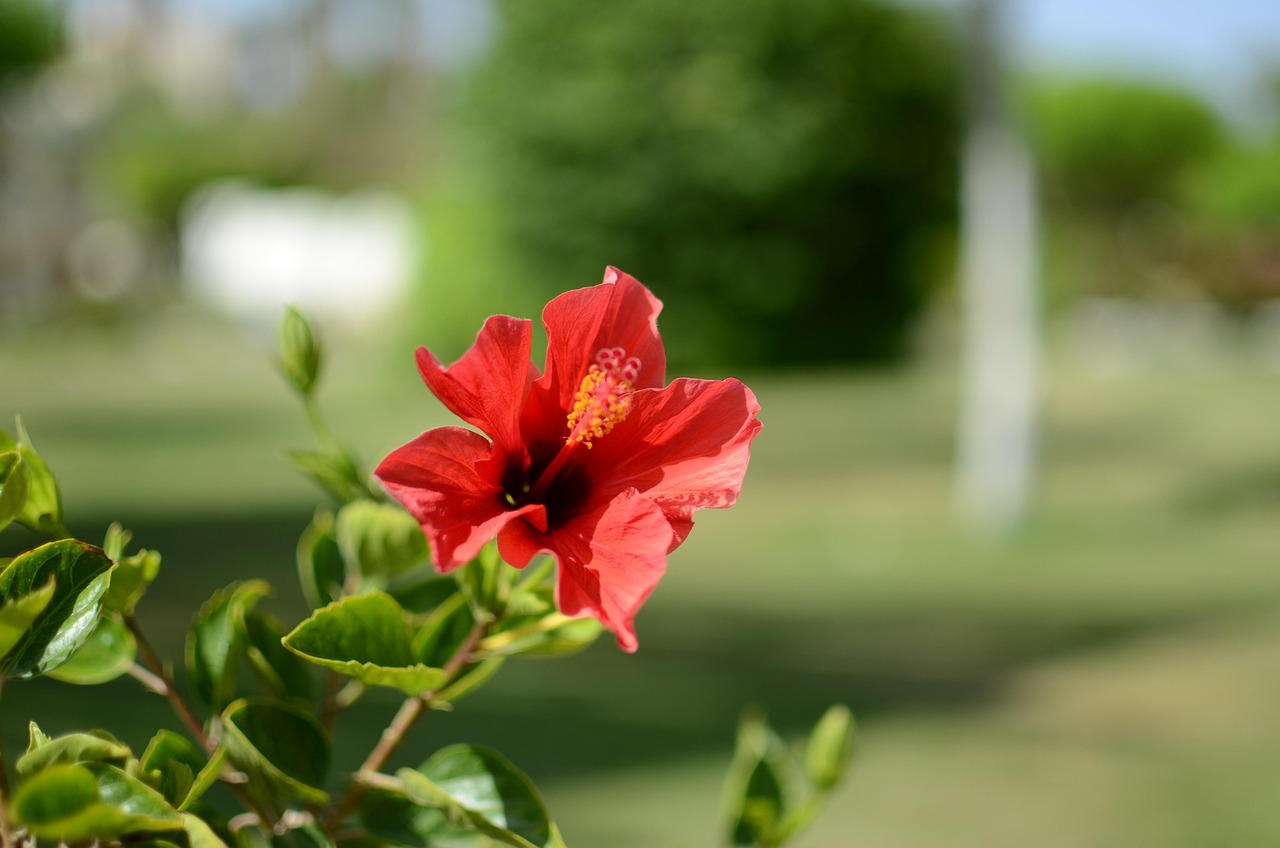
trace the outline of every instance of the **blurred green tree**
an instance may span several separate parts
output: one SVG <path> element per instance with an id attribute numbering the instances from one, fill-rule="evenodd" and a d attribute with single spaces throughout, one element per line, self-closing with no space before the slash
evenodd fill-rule
<path id="1" fill-rule="evenodd" d="M 958 108 L 955 39 L 937 17 L 868 0 L 758 0 L 746 4 L 732 0 L 620 0 L 606 4 L 544 0 L 505 3 L 499 44 L 471 88 L 472 116 L 488 172 L 501 196 L 515 260 L 528 283 L 547 293 L 595 282 L 605 264 L 615 264 L 647 282 L 671 306 L 664 318 L 676 361 L 740 365 L 887 360 L 897 355 L 927 295 L 931 266 L 954 215 Z"/>
<path id="2" fill-rule="evenodd" d="M 1166 86 L 1095 78 L 1045 85 L 1033 94 L 1030 101 L 1031 135 L 1052 197 L 1089 216 L 1123 214 L 1139 203 L 1175 200 L 1180 181 L 1192 167 L 1207 160 L 1221 147 L 1225 136 L 1222 123 L 1209 106 L 1190 94 Z"/>
<path id="3" fill-rule="evenodd" d="M 33 72 L 54 59 L 62 49 L 62 35 L 59 19 L 47 5 L 31 0 L 4 0 L 0 5 L 0 91 L 22 76 Z"/>

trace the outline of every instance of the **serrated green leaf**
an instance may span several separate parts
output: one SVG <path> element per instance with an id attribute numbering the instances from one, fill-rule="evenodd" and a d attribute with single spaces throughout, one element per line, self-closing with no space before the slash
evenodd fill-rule
<path id="1" fill-rule="evenodd" d="M 244 651 L 245 641 L 245 616 L 270 590 L 270 585 L 260 579 L 234 584 L 214 594 L 197 612 L 188 635 L 186 650 L 186 665 L 193 692 L 205 703 L 220 710 L 235 697 L 236 679 L 239 661 Z"/>
<path id="2" fill-rule="evenodd" d="M 21 784 L 14 796 L 10 812 L 14 821 L 40 838 L 67 843 L 114 840 L 128 833 L 177 830 L 182 828 L 182 818 L 156 792 L 118 768 L 102 763 L 54 765 L 37 773 Z"/>
<path id="3" fill-rule="evenodd" d="M 130 748 L 103 730 L 91 733 L 72 733 L 49 739 L 39 746 L 20 757 L 15 764 L 15 771 L 19 778 L 26 778 L 54 764 L 94 762 L 105 762 L 123 764 L 132 754 Z"/>
<path id="4" fill-rule="evenodd" d="M 311 394 L 317 379 L 321 360 L 322 350 L 310 322 L 294 306 L 286 306 L 279 334 L 279 350 L 281 370 L 294 388 L 305 398 Z"/>
<path id="5" fill-rule="evenodd" d="M 0 574 L 0 598 L 11 599 L 31 594 L 37 587 L 44 588 L 51 580 L 55 585 L 53 597 L 32 625 L 0 661 L 0 674 L 12 678 L 30 678 L 63 664 L 90 636 L 101 613 L 101 605 L 114 565 L 99 548 L 69 539 L 50 543 L 16 557 Z"/>
<path id="6" fill-rule="evenodd" d="M 321 509 L 316 511 L 312 521 L 301 535 L 296 552 L 296 560 L 301 588 L 309 604 L 315 609 L 337 600 L 341 595 L 346 579 L 346 568 L 334 532 L 334 515 L 327 510 Z"/>
<path id="7" fill-rule="evenodd" d="M 835 705 L 828 709 L 811 732 L 805 751 L 805 769 L 811 781 L 821 790 L 829 790 L 839 783 L 852 756 L 855 742 L 855 726 L 851 711 L 844 705 Z"/>
<path id="8" fill-rule="evenodd" d="M 284 702 L 256 698 L 239 700 L 228 706 L 222 715 L 225 743 L 230 761 L 251 777 L 247 788 L 255 792 L 267 792 L 274 803 L 296 799 L 311 803 L 325 803 L 329 797 L 323 788 L 329 767 L 330 749 L 323 729 L 309 713 Z"/>
<path id="9" fill-rule="evenodd" d="M 284 647 L 282 640 L 287 633 L 282 624 L 273 617 L 257 611 L 248 613 L 245 619 L 247 644 L 246 653 L 252 671 L 267 693 L 282 700 L 297 699 L 304 702 L 310 702 L 314 694 L 314 683 L 310 666 L 297 655 Z"/>
<path id="10" fill-rule="evenodd" d="M 538 792 L 530 780 L 499 753 L 487 748 L 468 745 L 453 745 L 440 750 L 417 769 L 401 769 L 396 774 L 403 784 L 407 797 L 416 804 L 441 810 L 452 824 L 474 831 L 501 843 L 519 848 L 563 848 L 563 843 Z"/>
<path id="11" fill-rule="evenodd" d="M 128 672 L 133 664 L 136 654 L 136 641 L 133 635 L 122 622 L 112 618 L 102 617 L 90 636 L 64 664 L 47 672 L 48 676 L 63 682 L 81 685 L 96 685 L 113 680 Z"/>
<path id="12" fill-rule="evenodd" d="M 360 573 L 368 588 L 385 589 L 389 578 L 425 563 L 428 548 L 419 523 L 400 506 L 361 499 L 351 502 L 341 508 L 336 519 L 336 539 L 345 562 Z"/>
<path id="13" fill-rule="evenodd" d="M 420 663 L 414 655 L 412 645 L 414 630 L 397 602 L 384 593 L 371 592 L 350 597 L 324 607 L 302 622 L 283 641 L 287 648 L 308 661 L 370 684 L 395 688 L 409 695 L 418 695 L 438 688 L 446 681 L 443 670 Z"/>
<path id="14" fill-rule="evenodd" d="M 0 453 L 0 530 L 8 525 L 20 515 L 26 502 L 30 483 L 29 474 L 21 458 L 20 452 L 15 449 Z"/>

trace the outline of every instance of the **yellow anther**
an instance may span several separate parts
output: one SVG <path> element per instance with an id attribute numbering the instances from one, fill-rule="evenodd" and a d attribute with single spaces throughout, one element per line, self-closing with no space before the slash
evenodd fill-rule
<path id="1" fill-rule="evenodd" d="M 569 433 L 566 439 L 567 444 L 580 442 L 591 448 L 591 440 L 605 436 L 626 417 L 630 407 L 633 384 L 615 369 L 606 369 L 593 364 L 584 378 L 574 398 L 573 406 L 567 417 Z"/>

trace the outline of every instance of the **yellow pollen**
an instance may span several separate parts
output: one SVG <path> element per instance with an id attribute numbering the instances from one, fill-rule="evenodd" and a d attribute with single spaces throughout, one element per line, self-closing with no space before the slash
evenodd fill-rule
<path id="1" fill-rule="evenodd" d="M 591 448 L 593 439 L 605 436 L 620 422 L 625 418 L 630 408 L 633 383 L 613 368 L 607 369 L 593 363 L 584 378 L 575 396 L 573 406 L 567 417 L 569 432 L 565 444 L 580 442 Z"/>

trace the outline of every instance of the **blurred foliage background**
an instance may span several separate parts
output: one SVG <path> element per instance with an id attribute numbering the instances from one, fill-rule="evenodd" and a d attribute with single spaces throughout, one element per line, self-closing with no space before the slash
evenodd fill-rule
<path id="1" fill-rule="evenodd" d="M 864 748 L 853 779 L 805 845 L 1273 846 L 1278 840 L 1280 587 L 1274 519 L 1280 506 L 1280 442 L 1267 411 L 1280 363 L 1280 91 L 1263 37 L 1249 110 L 1232 109 L 1175 75 L 1021 63 L 1009 79 L 1012 121 L 1033 153 L 1040 190 L 1043 336 L 1036 493 L 1023 522 L 1005 538 L 977 535 L 955 518 L 953 462 L 958 401 L 957 174 L 965 115 L 964 4 L 859 0 L 568 3 L 564 0 L 299 0 L 276 4 L 203 0 L 3 0 L 0 4 L 0 423 L 19 413 L 64 484 L 72 530 L 91 538 L 116 518 L 165 555 L 166 569 L 142 612 L 172 657 L 192 610 L 213 587 L 250 574 L 273 580 L 282 619 L 299 615 L 292 549 L 315 501 L 282 457 L 307 436 L 270 361 L 270 334 L 286 299 L 314 314 L 332 347 L 321 402 L 368 461 L 448 417 L 417 381 L 410 350 L 423 342 L 446 360 L 460 353 L 492 312 L 533 317 L 552 294 L 597 282 L 607 263 L 636 274 L 666 302 L 662 325 L 676 373 L 744 376 L 761 396 L 765 426 L 739 506 L 704 518 L 638 621 L 642 651 L 632 659 L 603 644 L 573 661 L 515 667 L 455 714 L 423 722 L 416 751 L 457 739 L 499 746 L 542 785 L 571 845 L 713 844 L 717 795 L 739 708 L 760 704 L 786 732 L 800 732 L 833 700 L 850 702 L 862 723 Z M 26 716 L 47 711 L 49 733 L 84 726 L 83 700 L 40 682 L 6 692 L 6 744 L 21 746 Z M 120 683 L 94 706 L 134 745 L 164 716 L 163 705 Z M 362 709 L 347 760 L 372 743 L 394 705 L 374 699 Z M 30 541 L 8 530 L 0 554 Z"/>

